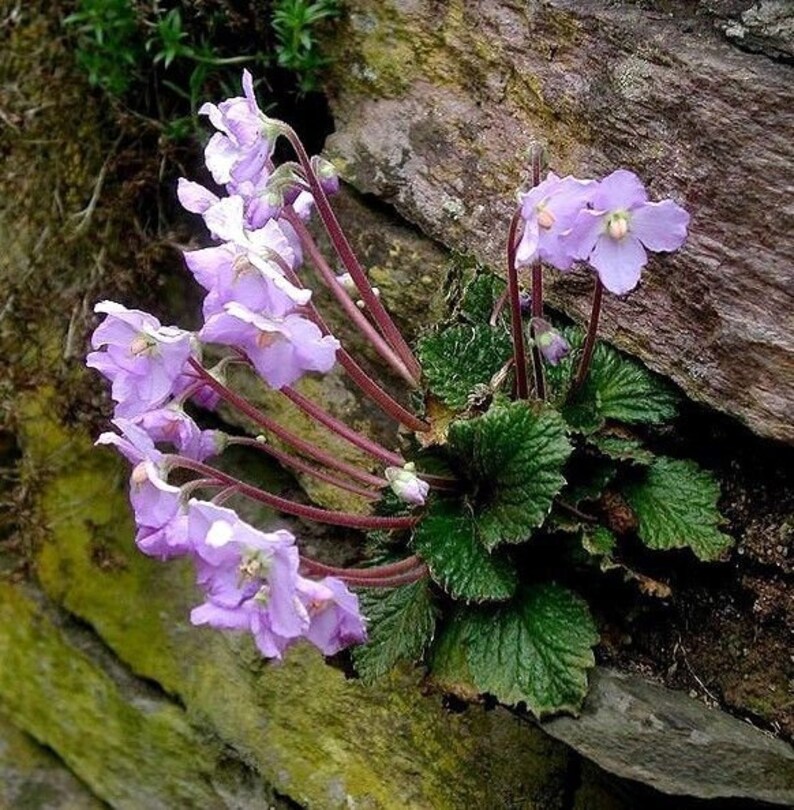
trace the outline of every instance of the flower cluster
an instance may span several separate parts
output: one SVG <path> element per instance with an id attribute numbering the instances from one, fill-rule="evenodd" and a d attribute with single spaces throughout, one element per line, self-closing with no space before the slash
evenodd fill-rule
<path id="1" fill-rule="evenodd" d="M 283 530 L 264 534 L 219 503 L 241 493 L 271 504 L 284 502 L 284 510 L 301 517 L 309 509 L 237 481 L 206 464 L 231 442 L 251 441 L 200 428 L 185 406 L 215 407 L 221 398 L 239 406 L 241 398 L 225 386 L 225 370 L 229 363 L 247 363 L 270 388 L 286 391 L 307 372 L 329 372 L 335 365 L 341 347 L 311 304 L 312 291 L 301 284 L 298 274 L 303 260 L 302 224 L 311 214 L 315 200 L 304 174 L 274 166 L 271 159 L 277 131 L 257 106 L 250 73 L 243 77 L 244 96 L 201 107 L 216 129 L 205 150 L 206 166 L 226 192 L 223 196 L 184 178 L 179 181 L 178 196 L 185 208 L 202 216 L 215 245 L 185 252 L 186 265 L 206 293 L 203 305 L 204 325 L 195 333 L 162 324 L 154 316 L 110 301 L 99 302 L 94 310 L 106 317 L 94 332 L 87 364 L 110 380 L 117 432 L 102 433 L 97 444 L 113 445 L 131 464 L 130 497 L 137 528 L 136 543 L 143 553 L 163 560 L 186 555 L 193 559 L 206 600 L 191 613 L 193 623 L 250 631 L 264 656 L 278 658 L 298 638 L 306 638 L 328 655 L 367 637 L 357 600 L 342 579 L 326 575 L 319 579 L 302 576 L 337 571 L 300 557 L 293 534 Z M 315 158 L 307 169 L 326 194 L 339 185 L 328 163 Z M 203 366 L 206 343 L 230 348 L 231 353 L 212 370 Z M 316 472 L 306 461 L 262 444 L 262 448 L 303 471 Z M 332 466 L 335 460 L 324 458 L 322 451 L 293 436 L 301 454 Z M 197 477 L 179 486 L 169 480 L 174 469 L 194 471 Z M 361 474 L 363 482 L 377 488 L 388 486 L 387 477 Z M 378 489 L 365 489 L 360 483 L 341 485 L 371 499 Z M 263 424 L 289 443 L 288 432 L 264 418 Z M 195 497 L 199 489 L 221 490 L 213 501 Z M 344 525 L 349 516 L 328 514 Z M 418 504 L 415 486 L 408 497 Z"/>
<path id="2" fill-rule="evenodd" d="M 582 180 L 569 176 L 562 179 L 552 173 L 542 182 L 520 197 L 520 214 L 524 224 L 523 234 L 516 250 L 516 264 L 522 267 L 542 260 L 562 271 L 570 270 L 575 261 L 586 261 L 595 269 L 603 286 L 612 293 L 622 295 L 636 288 L 647 259 L 647 251 L 672 251 L 680 248 L 686 237 L 689 214 L 671 200 L 649 203 L 646 191 L 638 176 L 621 168 L 600 181 Z"/>
<path id="3" fill-rule="evenodd" d="M 203 324 L 195 333 L 162 324 L 153 315 L 104 300 L 94 309 L 105 317 L 94 333 L 87 364 L 110 381 L 116 432 L 103 433 L 96 443 L 113 446 L 131 463 L 130 494 L 140 551 L 155 558 L 190 557 L 205 599 L 191 612 L 192 623 L 250 632 L 263 656 L 279 659 L 298 639 L 306 639 L 328 655 L 365 640 L 368 632 L 351 587 L 390 589 L 432 577 L 449 595 L 477 602 L 493 590 L 501 601 L 518 580 L 490 552 L 501 536 L 471 548 L 465 565 L 455 558 L 446 531 L 423 531 L 416 509 L 428 504 L 433 527 L 445 509 L 463 509 L 454 521 L 459 533 L 473 517 L 472 503 L 492 489 L 493 481 L 480 481 L 467 496 L 465 475 L 476 474 L 494 457 L 476 435 L 467 445 L 467 429 L 476 433 L 477 415 L 468 409 L 440 431 L 427 416 L 413 414 L 364 369 L 331 333 L 304 278 L 304 262 L 309 263 L 345 316 L 389 369 L 415 391 L 425 382 L 430 393 L 444 398 L 448 385 L 434 391 L 428 362 L 425 371 L 392 320 L 338 224 L 327 195 L 338 191 L 338 177 L 327 160 L 310 156 L 290 126 L 265 116 L 256 102 L 251 74 L 243 73 L 243 95 L 200 108 L 216 130 L 205 147 L 205 164 L 218 188 L 213 190 L 182 177 L 176 194 L 185 209 L 202 217 L 212 244 L 183 253 L 187 267 L 204 291 Z M 522 314 L 528 314 L 536 399 L 545 400 L 543 362 L 558 365 L 571 347 L 543 316 L 542 262 L 567 272 L 576 261 L 588 261 L 598 274 L 592 314 L 575 378 L 563 396 L 576 391 L 589 371 L 603 288 L 620 295 L 636 286 L 649 251 L 670 251 L 683 244 L 689 215 L 672 201 L 650 202 L 637 176 L 620 169 L 599 182 L 552 175 L 540 183 L 539 165 L 532 167 L 537 185 L 521 197 L 508 240 L 508 288 L 485 325 L 456 331 L 455 352 L 437 352 L 437 365 L 455 386 L 468 385 L 472 374 L 458 374 L 454 364 L 472 361 L 473 372 L 490 371 L 475 389 L 513 385 L 516 400 L 531 397 Z M 292 387 L 308 372 L 326 373 L 338 366 L 384 415 L 418 436 L 414 448 L 442 444 L 455 428 L 460 448 L 469 446 L 475 459 L 458 459 L 463 477 L 442 463 L 443 475 L 417 469 L 417 464 L 434 464 L 432 455 L 413 462 L 347 424 Z M 244 522 L 228 504 L 237 498 L 253 499 L 290 516 L 384 535 L 401 530 L 409 556 L 395 561 L 391 546 L 385 564 L 334 568 L 300 553 L 294 535 L 283 529 L 266 532 Z M 332 510 L 296 501 L 237 479 L 212 462 L 229 444 L 247 447 L 360 500 L 351 511 Z M 227 384 L 228 365 L 241 363 L 315 422 L 371 459 L 371 463 L 350 463 L 287 428 Z M 214 408 L 222 401 L 262 429 L 256 438 L 202 429 L 196 420 L 200 408 Z M 492 340 L 488 328 L 506 329 L 498 320 L 499 307 L 510 300 L 513 357 L 505 364 L 503 334 Z M 306 223 L 317 215 L 340 262 L 335 268 L 325 258 Z M 506 460 L 502 484 L 515 486 L 506 503 L 524 504 L 523 466 L 517 473 Z M 274 165 L 274 146 L 281 136 L 291 145 L 297 160 Z M 518 267 L 532 266 L 532 294 L 521 293 Z M 211 369 L 204 364 L 210 343 L 222 357 Z M 571 448 L 560 433 L 558 460 L 561 466 Z M 509 412 L 526 423 L 529 412 L 521 406 Z M 519 507 L 508 510 L 511 521 L 527 518 Z M 564 483 L 560 469 L 543 480 Z M 401 502 L 382 501 L 386 488 Z M 555 492 L 538 512 L 548 514 Z M 461 401 L 473 401 L 467 387 Z M 456 338 L 469 334 L 471 345 Z M 366 509 L 381 500 L 381 510 Z"/>

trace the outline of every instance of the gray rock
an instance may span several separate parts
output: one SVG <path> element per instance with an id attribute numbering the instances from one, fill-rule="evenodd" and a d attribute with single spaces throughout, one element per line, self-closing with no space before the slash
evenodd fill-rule
<path id="1" fill-rule="evenodd" d="M 569 745 L 604 769 L 621 777 L 645 783 L 665 793 L 708 799 L 740 798 L 794 806 L 794 748 L 723 712 L 711 709 L 683 694 L 638 678 L 598 667 L 591 675 L 591 690 L 579 719 L 560 717 L 542 725 L 546 732 Z"/>
<path id="2" fill-rule="evenodd" d="M 91 793 L 55 755 L 40 746 L 26 734 L 14 727 L 4 715 L 0 714 L 0 808 L 19 810 L 101 810 L 105 805 Z"/>
<path id="3" fill-rule="evenodd" d="M 750 51 L 762 53 L 771 58 L 789 62 L 794 60 L 794 4 L 789 0 L 762 0 L 762 2 L 742 4 L 745 8 L 737 14 L 718 24 L 724 32 L 726 37 L 739 47 Z"/>
<path id="4" fill-rule="evenodd" d="M 672 196 L 692 212 L 691 235 L 683 252 L 650 261 L 641 289 L 624 299 L 609 298 L 603 320 L 603 335 L 679 383 L 690 396 L 743 419 L 757 433 L 794 443 L 794 231 L 791 227 L 794 160 L 793 69 L 786 64 L 733 46 L 698 3 L 639 4 L 626 2 L 552 0 L 545 2 L 436 3 L 429 0 L 350 0 L 346 20 L 328 46 L 336 64 L 330 87 L 337 128 L 327 147 L 345 175 L 358 189 L 379 195 L 443 245 L 470 252 L 500 268 L 515 191 L 524 172 L 526 147 L 535 139 L 547 144 L 554 170 L 586 176 L 626 166 L 647 180 L 652 198 Z M 550 302 L 582 322 L 587 318 L 592 281 L 588 274 L 548 275 Z M 741 4 L 746 20 L 758 19 L 763 9 Z"/>

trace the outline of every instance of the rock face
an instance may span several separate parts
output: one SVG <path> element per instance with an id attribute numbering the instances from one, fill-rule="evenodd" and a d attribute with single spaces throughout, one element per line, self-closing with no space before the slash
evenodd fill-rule
<path id="1" fill-rule="evenodd" d="M 610 772 L 648 784 L 666 793 L 687 795 L 707 799 L 751 798 L 788 806 L 794 805 L 794 752 L 791 747 L 760 732 L 751 732 L 748 727 L 687 697 L 636 677 L 598 668 L 591 677 L 591 690 L 579 719 L 560 717 L 543 726 L 549 734 L 565 742 Z"/>
<path id="2" fill-rule="evenodd" d="M 689 395 L 740 418 L 761 435 L 794 443 L 794 238 L 791 225 L 794 172 L 793 68 L 788 64 L 794 8 L 788 3 L 593 2 L 478 2 L 419 0 L 350 0 L 345 20 L 329 43 L 335 66 L 330 88 L 337 130 L 327 147 L 349 182 L 386 200 L 435 239 L 500 267 L 513 197 L 525 170 L 525 151 L 532 141 L 544 142 L 558 174 L 599 175 L 623 165 L 643 176 L 654 198 L 672 196 L 692 213 L 691 236 L 680 254 L 650 262 L 641 288 L 623 300 L 609 298 L 602 323 L 606 337 L 677 382 Z M 587 317 L 592 281 L 584 271 L 563 277 L 548 273 L 550 303 L 582 322 Z"/>

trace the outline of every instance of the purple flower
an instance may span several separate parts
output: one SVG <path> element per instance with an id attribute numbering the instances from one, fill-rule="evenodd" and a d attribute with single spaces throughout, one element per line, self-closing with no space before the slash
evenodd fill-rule
<path id="1" fill-rule="evenodd" d="M 566 339 L 549 322 L 542 318 L 537 317 L 532 320 L 534 339 L 541 354 L 548 363 L 555 366 L 570 353 L 570 346 Z"/>
<path id="2" fill-rule="evenodd" d="M 180 489 L 168 484 L 163 455 L 155 446 L 153 439 L 142 427 L 127 419 L 113 419 L 113 424 L 121 431 L 121 435 L 109 432 L 102 433 L 95 444 L 112 444 L 133 466 L 130 481 L 130 498 L 137 527 L 136 542 L 141 550 L 148 555 L 160 557 L 164 559 L 185 553 L 187 549 L 184 515 Z"/>
<path id="3" fill-rule="evenodd" d="M 161 468 L 149 461 L 145 461 L 134 468 L 130 480 L 130 498 L 133 508 L 137 529 L 135 541 L 138 547 L 144 554 L 162 559 L 168 559 L 188 553 L 191 547 L 188 541 L 187 528 L 187 516 L 181 489 L 171 485 L 163 478 Z"/>
<path id="4" fill-rule="evenodd" d="M 192 611 L 190 620 L 195 624 L 209 624 L 214 627 L 249 630 L 254 636 L 257 645 L 264 656 L 280 658 L 287 646 L 306 632 L 310 625 L 309 613 L 297 595 L 299 558 L 293 535 L 284 530 L 264 534 L 241 520 L 234 511 L 201 501 L 191 500 L 188 509 L 188 537 L 196 557 L 199 583 L 206 591 L 207 601 Z"/>
<path id="5" fill-rule="evenodd" d="M 571 176 L 560 178 L 550 172 L 545 180 L 520 197 L 522 217 L 524 221 L 524 231 L 516 251 L 516 266 L 528 265 L 539 259 L 548 262 L 562 271 L 568 270 L 574 261 L 574 257 L 564 236 L 581 210 L 585 207 L 595 182 L 589 180 L 580 180 Z"/>
<path id="6" fill-rule="evenodd" d="M 177 196 L 183 208 L 192 213 L 203 214 L 211 207 L 219 202 L 220 198 L 215 194 L 200 184 L 180 177 L 177 184 Z"/>
<path id="7" fill-rule="evenodd" d="M 414 505 L 423 505 L 429 492 L 429 484 L 418 477 L 415 473 L 415 464 L 408 463 L 403 467 L 388 467 L 385 471 L 386 478 L 395 494 L 404 502 Z"/>
<path id="8" fill-rule="evenodd" d="M 136 418 L 135 423 L 142 428 L 155 443 L 170 443 L 183 455 L 195 460 L 202 461 L 221 452 L 224 446 L 225 434 L 216 430 L 201 430 L 194 420 L 179 407 L 172 406 L 147 412 Z"/>
<path id="9" fill-rule="evenodd" d="M 306 606 L 310 619 L 310 625 L 305 634 L 306 638 L 322 651 L 324 655 L 332 655 L 349 646 L 365 642 L 367 638 L 365 621 L 359 610 L 358 599 L 341 580 L 327 576 L 318 583 L 301 577 L 298 584 L 298 596 Z"/>
<path id="10" fill-rule="evenodd" d="M 231 302 L 224 305 L 223 311 L 209 318 L 200 334 L 203 340 L 238 347 L 245 353 L 260 375 L 272 388 L 279 389 L 296 381 L 307 371 L 329 372 L 335 363 L 339 342 L 330 335 L 324 336 L 316 324 L 296 314 L 288 314 L 282 317 L 273 317 L 257 314 L 237 302 Z"/>
<path id="11" fill-rule="evenodd" d="M 162 460 L 162 453 L 156 448 L 153 440 L 145 430 L 128 419 L 116 418 L 111 422 L 121 431 L 121 435 L 111 432 L 102 433 L 94 443 L 98 445 L 113 445 L 132 465 L 137 465 L 147 460 L 160 464 Z"/>
<path id="12" fill-rule="evenodd" d="M 226 303 L 237 301 L 253 311 L 267 313 L 279 318 L 299 305 L 305 305 L 311 298 L 311 290 L 294 286 L 283 274 L 278 264 L 234 243 L 227 243 L 222 245 L 188 252 L 184 254 L 187 265 L 200 285 L 208 291 L 203 307 L 205 319 L 221 311 Z M 264 228 L 255 233 L 258 243 L 257 250 L 262 253 L 272 252 L 295 260 L 288 240 L 278 222 L 270 221 Z"/>
<path id="13" fill-rule="evenodd" d="M 188 399 L 203 409 L 212 411 L 216 409 L 221 399 L 220 394 L 207 384 L 200 382 L 200 377 L 190 368 L 176 380 L 174 387 L 174 397 L 181 400 Z M 224 379 L 217 377 L 220 381 L 225 383 Z"/>
<path id="14" fill-rule="evenodd" d="M 689 214 L 671 200 L 648 202 L 645 189 L 638 177 L 630 171 L 621 169 L 614 172 L 598 183 L 591 197 L 592 210 L 580 211 L 573 225 L 569 238 L 571 250 L 577 258 L 586 260 L 595 268 L 603 285 L 614 294 L 621 295 L 636 287 L 647 260 L 646 250 L 656 251 L 672 251 L 678 249 L 686 239 Z"/>
<path id="15" fill-rule="evenodd" d="M 273 144 L 265 135 L 266 118 L 259 108 L 254 94 L 251 74 L 246 69 L 243 73 L 243 83 L 244 96 L 231 98 L 217 105 L 206 103 L 199 109 L 199 113 L 208 116 L 211 122 L 219 132 L 212 136 L 205 150 L 206 164 L 217 183 L 224 184 L 234 181 L 249 180 L 257 176 L 265 167 L 272 153 Z"/>
<path id="16" fill-rule="evenodd" d="M 293 209 L 300 219 L 304 221 L 304 222 L 309 220 L 314 204 L 314 199 L 311 193 L 307 191 L 302 191 L 295 199 L 292 204 Z"/>
<path id="17" fill-rule="evenodd" d="M 194 351 L 192 333 L 173 327 L 163 327 L 157 319 L 145 312 L 130 310 L 114 302 L 104 301 L 95 305 L 95 311 L 107 314 L 106 320 L 93 333 L 92 346 L 98 350 L 87 355 L 86 366 L 99 370 L 112 384 L 112 397 L 116 403 L 115 416 L 132 417 L 162 404 L 172 395 L 175 382 L 182 373 L 188 359 Z"/>

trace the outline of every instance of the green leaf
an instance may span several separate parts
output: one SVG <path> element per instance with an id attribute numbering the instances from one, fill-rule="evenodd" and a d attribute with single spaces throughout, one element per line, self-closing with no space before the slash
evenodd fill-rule
<path id="1" fill-rule="evenodd" d="M 626 487 L 625 495 L 639 522 L 638 535 L 649 548 L 661 550 L 689 547 L 701 561 L 718 559 L 732 544 L 732 539 L 717 529 L 722 520 L 717 507 L 720 492 L 719 485 L 709 473 L 701 469 L 693 462 L 660 457 L 649 466 L 644 480 Z"/>
<path id="2" fill-rule="evenodd" d="M 505 365 L 512 352 L 512 344 L 506 332 L 483 325 L 473 326 L 460 325 L 450 327 L 421 340 L 418 347 L 419 358 L 429 390 L 453 409 L 462 410 L 466 407 L 469 395 L 477 386 L 489 384 L 493 376 Z"/>
<path id="3" fill-rule="evenodd" d="M 603 342 L 597 342 L 587 379 L 579 390 L 570 393 L 571 382 L 576 372 L 584 338 L 583 332 L 575 327 L 561 330 L 574 351 L 557 366 L 546 370 L 551 389 L 561 404 L 566 421 L 577 431 L 591 433 L 597 430 L 609 419 L 630 423 L 659 423 L 671 420 L 676 414 L 676 396 L 666 382 L 637 361 L 630 358 Z"/>
<path id="4" fill-rule="evenodd" d="M 553 500 L 565 483 L 562 470 L 572 448 L 566 436 L 565 425 L 559 413 L 550 408 L 535 408 L 521 401 L 504 406 L 492 407 L 488 413 L 476 419 L 456 421 L 449 428 L 449 447 L 459 459 L 465 473 L 476 487 L 473 497 L 473 506 L 480 540 L 490 551 L 502 543 L 520 543 L 526 540 L 533 529 L 542 525 L 551 508 Z"/>
<path id="5" fill-rule="evenodd" d="M 561 711 L 577 713 L 587 692 L 587 669 L 594 665 L 593 647 L 598 641 L 598 632 L 585 602 L 570 591 L 555 584 L 539 584 L 527 588 L 514 602 L 491 609 L 480 608 L 463 616 L 468 665 L 475 684 L 481 691 L 490 693 L 505 704 L 524 702 L 537 717 Z"/>
<path id="6" fill-rule="evenodd" d="M 600 413 L 603 417 L 629 423 L 658 423 L 671 420 L 676 414 L 676 399 L 669 386 L 639 363 L 626 357 L 608 345 L 600 343 L 596 348 L 590 373 L 584 387 L 597 393 Z"/>
<path id="7" fill-rule="evenodd" d="M 571 393 L 561 406 L 561 412 L 566 422 L 573 431 L 588 435 L 594 433 L 604 426 L 606 420 L 601 411 L 601 401 L 599 393 L 590 389 L 587 384 L 580 389 Z"/>
<path id="8" fill-rule="evenodd" d="M 359 593 L 361 611 L 368 619 L 368 642 L 354 649 L 352 655 L 356 669 L 364 682 L 371 682 L 386 673 L 401 659 L 417 660 L 432 639 L 435 627 L 436 616 L 427 579 L 393 589 L 362 589 Z"/>
<path id="9" fill-rule="evenodd" d="M 487 271 L 480 271 L 464 289 L 460 306 L 460 315 L 475 324 L 489 324 L 492 312 L 497 301 L 505 289 L 505 283 L 494 274 Z"/>
<path id="10" fill-rule="evenodd" d="M 481 692 L 475 685 L 468 665 L 465 638 L 469 626 L 462 620 L 465 610 L 454 612 L 434 641 L 429 654 L 429 666 L 431 678 L 435 685 L 465 700 L 474 701 Z"/>
<path id="11" fill-rule="evenodd" d="M 617 541 L 615 536 L 610 530 L 603 526 L 599 525 L 588 525 L 583 528 L 582 535 L 582 545 L 587 552 L 594 556 L 611 557 L 615 549 Z"/>
<path id="12" fill-rule="evenodd" d="M 619 436 L 610 435 L 602 436 L 591 436 L 589 440 L 600 453 L 609 458 L 618 461 L 623 461 L 646 466 L 652 463 L 655 457 L 653 453 L 645 448 L 639 441 Z"/>
<path id="13" fill-rule="evenodd" d="M 517 585 L 516 571 L 507 558 L 497 554 L 492 555 L 478 542 L 473 517 L 461 511 L 464 507 L 449 501 L 439 501 L 433 506 L 417 527 L 414 537 L 414 548 L 427 563 L 433 578 L 454 598 L 468 601 L 507 600 L 515 593 Z"/>

